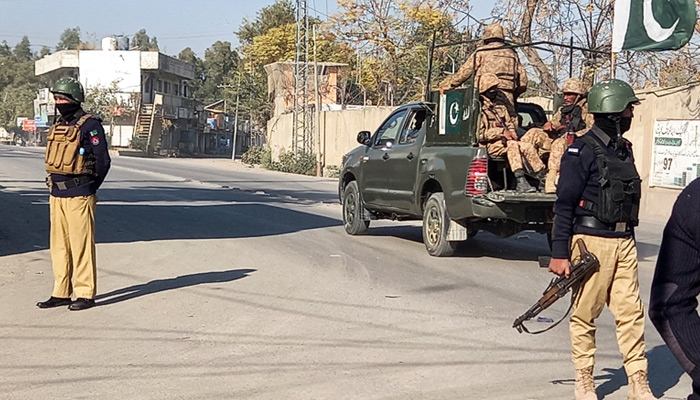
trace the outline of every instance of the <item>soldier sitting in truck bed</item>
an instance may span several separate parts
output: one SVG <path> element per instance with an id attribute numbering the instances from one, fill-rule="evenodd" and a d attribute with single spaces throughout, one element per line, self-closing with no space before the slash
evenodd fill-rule
<path id="1" fill-rule="evenodd" d="M 505 98 L 498 87 L 500 79 L 494 74 L 484 72 L 479 81 L 479 91 L 482 104 L 481 113 L 481 119 L 478 133 L 479 143 L 487 148 L 490 157 L 501 157 L 506 156 L 509 164 L 516 178 L 516 192 L 534 192 L 538 190 L 531 186 L 525 177 L 525 171 L 523 163 L 523 157 L 540 181 L 540 186 L 544 185 L 545 167 L 536 150 L 532 144 L 519 141 L 516 131 L 517 123 L 517 117 L 512 117 L 508 111 Z"/>

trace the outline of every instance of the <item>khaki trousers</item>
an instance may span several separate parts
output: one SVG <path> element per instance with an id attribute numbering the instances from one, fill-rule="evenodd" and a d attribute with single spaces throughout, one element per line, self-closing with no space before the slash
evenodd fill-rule
<path id="1" fill-rule="evenodd" d="M 53 297 L 69 298 L 74 293 L 76 297 L 93 299 L 96 292 L 96 270 L 95 233 L 95 212 L 97 199 L 96 195 L 78 197 L 62 198 L 50 196 L 50 249 L 54 279 Z"/>
<path id="2" fill-rule="evenodd" d="M 619 349 L 623 356 L 624 366 L 628 376 L 640 371 L 647 371 L 647 360 L 644 353 L 645 345 L 644 337 L 645 319 L 645 311 L 639 295 L 637 251 L 633 238 L 616 239 L 577 234 L 572 237 L 572 244 L 579 238 L 583 239 L 589 251 L 597 256 L 600 262 L 600 269 L 592 275 L 579 290 L 573 306 L 573 313 L 570 319 L 570 334 L 572 345 L 572 359 L 576 369 L 582 369 L 594 365 L 596 347 L 595 340 L 596 326 L 594 321 L 600 314 L 606 303 L 615 318 L 617 340 Z M 572 249 L 572 256 L 577 254 Z"/>
<path id="3" fill-rule="evenodd" d="M 539 128 L 531 128 L 522 136 L 521 141 L 523 142 L 532 144 L 538 152 L 538 155 L 541 157 L 550 152 L 553 140 L 545 131 Z"/>

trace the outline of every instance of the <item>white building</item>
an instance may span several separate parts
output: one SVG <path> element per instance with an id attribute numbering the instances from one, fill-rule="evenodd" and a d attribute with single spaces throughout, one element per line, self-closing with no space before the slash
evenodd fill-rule
<path id="1" fill-rule="evenodd" d="M 111 146 L 127 147 L 135 137 L 147 142 L 150 150 L 178 148 L 179 142 L 194 140 L 197 123 L 197 102 L 190 98 L 188 84 L 194 77 L 194 66 L 156 51 L 127 50 L 119 38 L 104 38 L 102 50 L 64 50 L 35 61 L 35 75 L 47 77 L 50 85 L 60 78 L 69 76 L 78 79 L 87 91 L 92 88 L 109 88 L 116 84 L 118 106 L 114 111 L 115 117 L 110 126 L 105 127 L 111 131 Z M 52 123 L 54 103 L 47 89 L 42 89 L 35 101 L 35 117 L 39 127 Z"/>

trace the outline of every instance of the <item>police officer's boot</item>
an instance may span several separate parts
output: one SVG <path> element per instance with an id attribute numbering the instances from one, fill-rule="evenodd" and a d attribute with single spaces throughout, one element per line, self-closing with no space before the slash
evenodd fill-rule
<path id="1" fill-rule="evenodd" d="M 556 187 L 558 178 L 557 176 L 557 172 L 551 170 L 547 172 L 545 180 L 545 193 L 556 193 Z"/>
<path id="2" fill-rule="evenodd" d="M 525 174 L 523 169 L 514 170 L 514 174 L 516 178 L 516 192 L 521 193 L 531 193 L 536 191 L 536 188 L 532 187 L 526 179 Z"/>
<path id="3" fill-rule="evenodd" d="M 599 400 L 595 392 L 595 387 L 593 375 L 593 366 L 592 366 L 581 369 L 577 369 L 575 372 L 575 400 Z"/>
<path id="4" fill-rule="evenodd" d="M 647 375 L 647 371 L 638 371 L 630 376 L 628 379 L 628 385 L 629 391 L 628 400 L 658 400 L 651 391 L 648 384 Z"/>

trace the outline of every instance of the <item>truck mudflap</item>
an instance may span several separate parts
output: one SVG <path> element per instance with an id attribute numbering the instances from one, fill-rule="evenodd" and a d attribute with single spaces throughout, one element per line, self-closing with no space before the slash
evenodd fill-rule
<path id="1" fill-rule="evenodd" d="M 484 195 L 472 197 L 472 207 L 474 217 L 481 218 L 489 218 L 511 220 L 519 223 L 534 224 L 548 224 L 552 223 L 554 217 L 554 213 L 553 209 L 556 198 L 556 194 L 536 193 L 520 193 L 510 190 L 497 191 L 490 192 Z"/>

